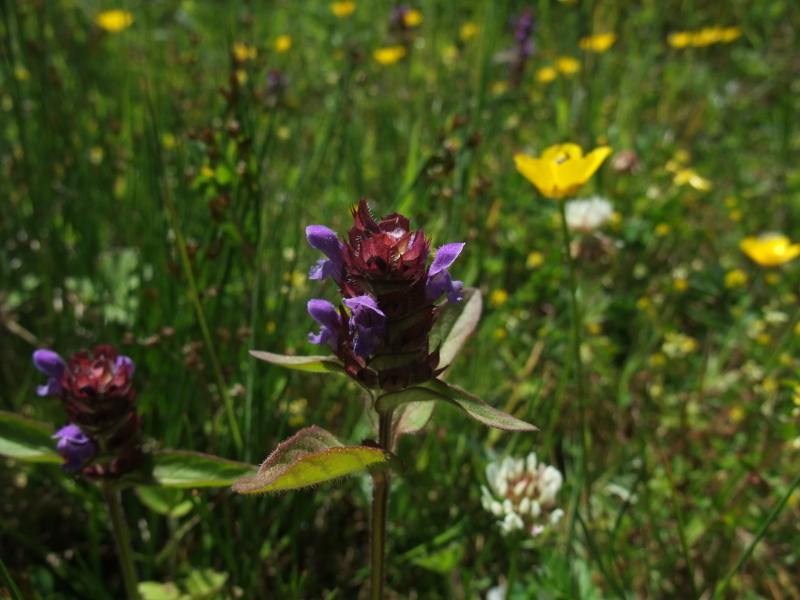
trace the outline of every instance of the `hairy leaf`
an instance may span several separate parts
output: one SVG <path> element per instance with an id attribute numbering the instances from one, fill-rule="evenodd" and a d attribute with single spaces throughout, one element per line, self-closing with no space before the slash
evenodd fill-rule
<path id="1" fill-rule="evenodd" d="M 475 288 L 465 288 L 462 293 L 462 299 L 458 304 L 443 303 L 438 309 L 438 319 L 431 333 L 431 347 L 435 348 L 437 344 L 441 344 L 439 366 L 448 366 L 453 362 L 467 338 L 476 327 L 482 310 L 482 299 L 480 291 Z"/>
<path id="2" fill-rule="evenodd" d="M 155 452 L 152 456 L 153 462 L 153 470 L 152 475 L 156 485 L 180 488 L 215 487 L 226 487 L 232 485 L 238 478 L 256 473 L 256 466 L 225 459 L 211 455 L 188 451 L 174 450 L 163 450 Z"/>
<path id="3" fill-rule="evenodd" d="M 316 485 L 371 468 L 390 466 L 398 467 L 400 461 L 391 453 L 380 448 L 365 446 L 347 446 L 340 440 L 327 431 L 316 426 L 299 431 L 295 436 L 284 442 L 266 459 L 255 476 L 241 478 L 233 486 L 234 491 L 245 494 L 289 490 Z"/>
<path id="4" fill-rule="evenodd" d="M 335 356 L 297 356 L 283 355 L 262 351 L 250 351 L 251 355 L 258 359 L 292 369 L 310 372 L 332 372 L 342 374 L 346 374 L 346 372 Z"/>
<path id="5" fill-rule="evenodd" d="M 435 407 L 435 402 L 421 401 L 419 402 L 411 402 L 407 404 L 401 409 L 394 413 L 394 430 L 395 440 L 401 435 L 415 433 L 419 431 L 427 424 L 431 417 Z"/>
<path id="6" fill-rule="evenodd" d="M 56 451 L 56 441 L 51 437 L 55 432 L 53 428 L 44 423 L 29 419 L 13 413 L 0 411 L 0 455 L 20 460 L 35 462 L 62 463 L 63 459 Z"/>

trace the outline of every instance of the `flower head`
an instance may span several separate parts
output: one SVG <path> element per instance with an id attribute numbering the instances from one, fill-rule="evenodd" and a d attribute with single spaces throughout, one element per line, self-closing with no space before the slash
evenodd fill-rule
<path id="1" fill-rule="evenodd" d="M 563 74 L 567 76 L 570 76 L 580 71 L 581 67 L 581 63 L 577 59 L 566 56 L 561 56 L 556 59 L 556 69 Z"/>
<path id="2" fill-rule="evenodd" d="M 517 169 L 523 176 L 536 186 L 543 195 L 552 198 L 560 199 L 573 194 L 595 173 L 602 163 L 613 152 L 609 146 L 601 146 L 583 157 L 583 151 L 577 144 L 566 143 L 547 148 L 542 154 L 540 158 L 535 158 L 522 154 L 518 154 L 514 157 Z"/>
<path id="3" fill-rule="evenodd" d="M 347 0 L 342 1 L 338 1 L 331 4 L 331 10 L 336 17 L 342 18 L 348 16 L 353 13 L 356 7 L 355 1 Z"/>
<path id="4" fill-rule="evenodd" d="M 375 50 L 373 53 L 373 58 L 380 64 L 386 66 L 394 64 L 403 58 L 406 54 L 406 48 L 400 44 L 396 46 L 385 47 Z"/>
<path id="5" fill-rule="evenodd" d="M 132 14 L 129 11 L 116 9 L 99 13 L 95 18 L 95 23 L 106 31 L 114 33 L 123 30 L 132 24 L 134 19 Z"/>
<path id="6" fill-rule="evenodd" d="M 617 35 L 613 32 L 607 32 L 609 33 L 598 34 L 582 38 L 579 41 L 580 48 L 589 51 L 597 53 L 604 53 L 613 45 L 616 40 Z"/>
<path id="7" fill-rule="evenodd" d="M 518 530 L 523 531 L 534 537 L 542 533 L 547 525 L 556 525 L 564 514 L 562 509 L 556 508 L 556 496 L 563 483 L 563 476 L 556 468 L 537 462 L 537 455 L 532 452 L 524 459 L 505 458 L 501 463 L 491 462 L 485 470 L 489 486 L 481 486 L 482 494 L 482 507 L 501 519 L 498 524 L 504 535 Z"/>
<path id="8" fill-rule="evenodd" d="M 800 244 L 791 244 L 789 238 L 779 233 L 767 233 L 757 237 L 748 237 L 743 239 L 739 244 L 742 251 L 746 254 L 754 261 L 760 265 L 769 267 L 783 264 L 792 260 L 800 254 Z"/>
<path id="9" fill-rule="evenodd" d="M 39 395 L 53 394 L 59 397 L 65 405 L 69 425 L 56 434 L 60 440 L 58 448 L 67 459 L 67 469 L 77 471 L 95 452 L 109 458 L 104 462 L 84 468 L 82 474 L 89 477 L 118 477 L 138 467 L 144 457 L 137 440 L 141 422 L 136 414 L 135 403 L 136 393 L 132 383 L 134 365 L 130 358 L 120 355 L 112 346 L 100 345 L 93 348 L 93 353 L 77 352 L 65 363 L 58 354 L 49 350 L 37 350 L 33 355 L 34 366 L 48 376 L 47 384 L 38 388 Z"/>
<path id="10" fill-rule="evenodd" d="M 566 202 L 565 207 L 566 219 L 568 228 L 573 231 L 589 234 L 600 228 L 611 220 L 614 214 L 613 207 L 609 201 L 597 196 L 595 196 L 589 199 L 579 200 L 571 200 Z"/>
<path id="11" fill-rule="evenodd" d="M 311 333 L 308 338 L 312 343 L 329 344 L 350 375 L 365 386 L 396 389 L 426 381 L 438 375 L 438 350 L 430 351 L 428 338 L 437 314 L 436 302 L 444 293 L 451 304 L 459 301 L 462 283 L 453 280 L 448 270 L 460 253 L 464 243 L 442 245 L 429 267 L 430 244 L 422 231 L 411 231 L 407 217 L 394 213 L 375 221 L 364 199 L 353 212 L 354 225 L 347 234 L 345 242 L 340 241 L 332 230 L 320 225 L 309 226 L 306 231 L 309 244 L 328 256 L 311 269 L 310 277 L 318 280 L 329 276 L 339 285 L 344 304 L 338 309 L 324 300 L 311 300 L 308 313 L 322 326 L 318 334 Z"/>
<path id="12" fill-rule="evenodd" d="M 275 39 L 274 48 L 277 53 L 285 53 L 291 48 L 292 44 L 292 38 L 288 35 L 282 35 Z"/>
<path id="13" fill-rule="evenodd" d="M 58 439 L 57 450 L 66 461 L 62 466 L 66 471 L 75 471 L 81 468 L 94 455 L 95 449 L 94 445 L 89 437 L 85 435 L 77 425 L 67 425 L 51 437 L 54 439 Z"/>

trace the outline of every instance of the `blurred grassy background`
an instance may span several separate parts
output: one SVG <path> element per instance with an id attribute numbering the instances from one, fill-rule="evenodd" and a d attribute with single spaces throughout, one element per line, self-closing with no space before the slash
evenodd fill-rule
<path id="1" fill-rule="evenodd" d="M 556 203 L 541 197 L 514 169 L 512 157 L 564 141 L 630 152 L 631 170 L 612 157 L 583 191 L 610 198 L 619 213 L 606 232 L 617 251 L 579 264 L 589 393 L 585 403 L 592 436 L 591 497 L 574 531 L 566 526 L 523 546 L 521 598 L 684 597 L 708 593 L 732 566 L 798 470 L 797 266 L 764 270 L 737 249 L 741 238 L 774 229 L 798 236 L 800 23 L 790 1 L 534 2 L 536 50 L 516 87 L 508 65 L 514 21 L 528 5 L 522 2 L 419 0 L 421 24 L 390 32 L 390 3 L 357 1 L 354 13 L 337 18 L 328 2 L 102 2 L 74 0 L 0 1 L 0 407 L 61 425 L 64 411 L 57 400 L 36 398 L 31 352 L 45 346 L 65 355 L 100 342 L 117 345 L 136 362 L 140 412 L 153 447 L 193 449 L 256 463 L 296 430 L 315 422 L 354 442 L 371 435 L 356 387 L 340 380 L 292 373 L 248 358 L 248 349 L 309 353 L 307 299 L 336 297 L 334 286 L 305 279 L 318 254 L 304 244 L 304 226 L 321 223 L 343 233 L 356 199 L 367 196 L 378 215 L 401 209 L 438 244 L 467 241 L 452 275 L 484 291 L 487 304 L 480 326 L 448 379 L 540 426 L 538 435 L 497 434 L 442 406 L 425 432 L 400 443 L 408 474 L 394 481 L 390 517 L 388 586 L 395 598 L 479 598 L 508 571 L 508 545 L 478 499 L 488 459 L 534 451 L 566 474 L 561 506 L 571 512 L 583 486 L 576 476 L 580 422 L 569 365 L 567 300 Z M 233 497 L 227 490 L 176 495 L 172 515 L 130 492 L 125 499 L 142 579 L 175 583 L 193 598 L 359 598 L 366 576 L 368 484 L 355 478 L 327 489 L 266 497 Z M 117 598 L 122 591 L 104 508 L 95 487 L 67 479 L 58 468 L 7 463 L 1 472 L 0 545 L 3 560 L 30 598 Z M 730 587 L 730 598 L 799 598 L 797 492 Z M 714 26 L 741 28 L 741 38 L 700 47 L 673 48 L 669 34 Z M 131 26 L 112 33 L 94 23 L 100 10 L 130 10 Z M 603 54 L 580 49 L 580 37 L 615 31 L 618 40 Z M 375 60 L 374 50 L 402 45 L 407 54 L 392 65 Z M 236 448 L 225 412 L 229 396 L 245 445 Z M 213 345 L 207 345 L 197 319 L 191 273 Z M 559 57 L 575 58 L 575 66 L 546 81 Z"/>

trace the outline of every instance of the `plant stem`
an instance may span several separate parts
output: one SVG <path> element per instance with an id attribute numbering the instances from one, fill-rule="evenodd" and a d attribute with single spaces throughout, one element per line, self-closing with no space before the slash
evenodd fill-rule
<path id="1" fill-rule="evenodd" d="M 521 540 L 519 535 L 515 532 L 510 544 L 510 551 L 511 551 L 509 568 L 506 580 L 506 598 L 512 598 L 513 590 L 518 574 L 518 560 Z"/>
<path id="2" fill-rule="evenodd" d="M 370 600 L 381 600 L 383 591 L 386 527 L 389 488 L 389 469 L 373 473 L 372 527 L 372 540 L 371 556 L 372 560 Z M 392 412 L 390 411 L 379 415 L 379 445 L 388 451 L 391 444 Z"/>
<path id="3" fill-rule="evenodd" d="M 582 425 L 581 448 L 583 456 L 583 473 L 587 496 L 586 501 L 589 507 L 589 464 L 590 436 L 584 408 L 584 391 L 583 368 L 580 352 L 580 316 L 577 298 L 577 286 L 575 274 L 575 266 L 570 247 L 570 236 L 567 225 L 565 206 L 565 201 L 559 199 L 563 244 L 563 250 L 567 258 L 568 266 L 568 279 L 570 290 L 570 315 L 571 343 L 577 388 L 578 404 Z"/>
<path id="4" fill-rule="evenodd" d="M 125 519 L 119 491 L 115 490 L 112 482 L 104 481 L 101 485 L 103 495 L 108 508 L 119 559 L 121 567 L 128 600 L 139 600 L 138 582 L 129 532 Z"/>

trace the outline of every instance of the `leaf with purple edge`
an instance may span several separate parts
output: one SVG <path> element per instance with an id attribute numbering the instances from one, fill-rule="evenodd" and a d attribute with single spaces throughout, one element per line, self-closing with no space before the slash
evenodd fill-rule
<path id="1" fill-rule="evenodd" d="M 468 337 L 476 327 L 482 310 L 482 299 L 480 291 L 475 288 L 467 288 L 462 291 L 462 300 L 456 304 L 445 302 L 437 308 L 438 316 L 437 321 L 431 333 L 431 347 L 435 348 L 440 343 L 439 366 L 448 366 L 454 361 L 463 345 Z"/>
<path id="2" fill-rule="evenodd" d="M 250 351 L 250 354 L 254 357 L 261 360 L 292 369 L 310 372 L 331 372 L 346 375 L 346 372 L 344 368 L 335 356 L 297 356 L 276 354 L 264 351 Z"/>
<path id="3" fill-rule="evenodd" d="M 233 486 L 234 491 L 244 494 L 283 491 L 312 486 L 331 481 L 361 471 L 382 467 L 392 467 L 402 471 L 402 463 L 395 455 L 381 448 L 369 446 L 349 446 L 329 432 L 315 425 L 300 431 L 291 438 L 280 444 L 276 449 L 264 462 L 256 475 L 239 479 Z"/>

